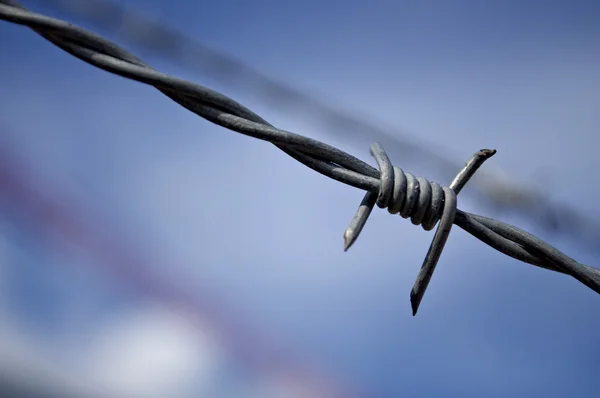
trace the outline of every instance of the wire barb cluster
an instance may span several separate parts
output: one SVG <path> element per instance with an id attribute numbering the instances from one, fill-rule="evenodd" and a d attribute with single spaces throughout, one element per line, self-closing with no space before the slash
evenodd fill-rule
<path id="1" fill-rule="evenodd" d="M 371 146 L 371 153 L 377 162 L 379 170 L 341 150 L 316 140 L 276 128 L 258 115 L 230 98 L 207 88 L 156 71 L 131 54 L 115 44 L 84 29 L 63 21 L 28 11 L 15 0 L 0 0 L 0 19 L 28 27 L 63 50 L 91 65 L 117 75 L 153 86 L 165 95 L 185 108 L 211 122 L 236 132 L 272 143 L 291 157 L 325 176 L 368 192 L 344 235 L 346 251 L 356 240 L 375 204 L 393 214 L 397 213 L 429 231 L 439 222 L 430 247 L 411 293 L 413 316 L 417 311 L 453 224 L 495 249 L 522 262 L 569 275 L 600 294 L 600 270 L 580 263 L 538 238 L 512 225 L 457 209 L 456 196 L 483 162 L 494 154 L 494 150 L 481 150 L 474 155 L 447 188 L 422 178 L 417 178 L 392 165 L 380 144 Z"/>
<path id="2" fill-rule="evenodd" d="M 468 181 L 485 161 L 497 152 L 493 150 L 485 149 L 477 151 L 458 174 L 449 187 L 443 187 L 424 178 L 414 176 L 393 165 L 384 150 L 378 142 L 371 145 L 371 153 L 380 168 L 380 187 L 377 193 L 367 192 L 348 228 L 344 233 L 345 251 L 355 242 L 363 228 L 375 204 L 382 208 L 388 208 L 389 213 L 394 214 L 400 213 L 403 218 L 411 218 L 413 225 L 421 225 L 427 231 L 433 229 L 437 222 L 440 222 L 410 295 L 413 316 L 416 314 L 447 240 L 457 212 L 457 195 Z"/>

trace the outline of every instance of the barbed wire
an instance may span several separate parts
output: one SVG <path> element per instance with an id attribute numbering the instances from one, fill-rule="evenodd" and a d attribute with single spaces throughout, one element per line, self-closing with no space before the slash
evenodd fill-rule
<path id="1" fill-rule="evenodd" d="M 439 149 L 413 135 L 395 128 L 393 134 L 372 117 L 359 116 L 354 112 L 346 111 L 331 105 L 331 101 L 325 101 L 293 87 L 289 83 L 276 80 L 262 73 L 241 60 L 216 49 L 189 36 L 174 27 L 161 23 L 156 12 L 141 11 L 113 1 L 101 0 L 45 0 L 45 3 L 66 14 L 80 19 L 93 28 L 116 33 L 118 40 L 176 63 L 180 66 L 240 89 L 251 88 L 266 104 L 279 111 L 293 110 L 294 116 L 301 112 L 312 117 L 323 127 L 321 133 L 342 136 L 345 142 L 354 146 L 365 145 L 373 141 L 381 142 L 391 156 L 416 164 L 423 164 L 423 159 L 427 159 L 426 165 L 441 181 L 453 178 L 452 171 L 460 168 L 461 164 Z M 488 167 L 474 176 L 470 184 L 478 198 L 500 215 L 509 211 L 532 222 L 543 230 L 561 234 L 579 244 L 598 253 L 600 246 L 600 223 L 586 212 L 578 211 L 569 204 L 553 201 L 547 192 L 541 190 L 539 185 L 517 180 L 514 175 L 508 175 L 499 168 Z"/>
<path id="2" fill-rule="evenodd" d="M 58 47 L 89 64 L 111 73 L 152 86 L 185 108 L 211 122 L 244 135 L 270 142 L 288 155 L 312 169 L 339 182 L 367 191 L 356 213 L 344 235 L 344 249 L 348 249 L 359 235 L 375 205 L 393 214 L 398 214 L 429 231 L 439 224 L 410 296 L 414 316 L 417 312 L 453 224 L 495 249 L 513 258 L 532 265 L 569 275 L 600 294 L 600 270 L 580 263 L 535 236 L 510 224 L 463 211 L 458 209 L 456 196 L 481 165 L 497 151 L 484 149 L 475 153 L 448 187 L 412 175 L 392 165 L 382 146 L 376 143 L 371 146 L 371 153 L 377 163 L 378 169 L 337 148 L 316 140 L 276 128 L 260 116 L 227 96 L 188 81 L 160 73 L 114 43 L 73 24 L 29 11 L 16 0 L 0 0 L 0 19 L 28 27 Z"/>

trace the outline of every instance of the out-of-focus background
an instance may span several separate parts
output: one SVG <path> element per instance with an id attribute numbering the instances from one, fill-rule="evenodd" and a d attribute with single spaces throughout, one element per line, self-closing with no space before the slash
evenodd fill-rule
<path id="1" fill-rule="evenodd" d="M 364 193 L 316 174 L 266 143 L 219 128 L 188 112 L 150 87 L 105 73 L 68 55 L 25 27 L 2 22 L 0 28 L 0 372 L 3 396 L 72 397 L 440 397 L 455 394 L 464 397 L 592 397 L 600 386 L 600 301 L 595 293 L 567 276 L 518 263 L 454 228 L 417 318 L 410 315 L 409 292 L 433 235 L 386 211 L 375 211 L 357 243 L 344 254 L 341 237 Z M 499 153 L 482 168 L 518 178 L 526 187 L 545 195 L 523 212 L 514 196 L 501 208 L 502 191 L 484 198 L 468 185 L 459 199 L 460 209 L 502 219 L 534 233 L 584 263 L 599 266 L 598 235 L 576 227 L 600 219 L 597 214 L 600 102 L 600 4 L 590 1 L 291 1 L 247 0 L 197 1 L 133 0 L 110 3 L 94 1 L 22 0 L 30 10 L 85 26 L 125 47 L 158 70 L 197 82 L 235 98 L 279 127 L 328 142 L 370 162 L 367 143 L 380 138 L 323 122 L 319 109 L 310 109 L 257 85 L 255 76 L 205 64 L 213 58 L 197 49 L 172 51 L 148 25 L 169 27 L 219 53 L 228 54 L 262 74 L 297 89 L 342 112 L 389 128 L 392 161 L 407 171 L 445 183 L 476 149 L 495 148 Z M 568 229 L 554 228 L 530 216 L 547 201 L 565 204 L 583 216 Z"/>

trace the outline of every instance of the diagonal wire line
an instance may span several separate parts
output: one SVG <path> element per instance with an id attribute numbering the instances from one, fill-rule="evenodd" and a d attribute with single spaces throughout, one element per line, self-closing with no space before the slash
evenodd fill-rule
<path id="1" fill-rule="evenodd" d="M 276 104 L 280 109 L 292 106 L 297 110 L 305 111 L 318 118 L 330 133 L 343 136 L 344 140 L 355 145 L 365 145 L 367 139 L 381 142 L 394 157 L 414 162 L 425 158 L 437 177 L 446 180 L 452 179 L 451 171 L 460 168 L 460 164 L 413 136 L 392 134 L 384 129 L 353 114 L 339 110 L 286 84 L 273 80 L 240 61 L 193 39 L 176 30 L 153 21 L 138 12 L 106 0 L 46 0 L 55 7 L 82 18 L 100 29 L 119 32 L 118 36 L 138 46 L 206 74 L 220 79 L 230 84 L 235 81 L 243 82 L 259 92 L 271 104 Z M 518 183 L 498 169 L 487 169 L 475 176 L 473 183 L 479 198 L 498 211 L 509 211 L 518 214 L 546 230 L 561 233 L 592 250 L 600 249 L 600 225 L 598 221 L 563 203 L 552 202 L 543 192 L 523 182 Z"/>
<path id="2" fill-rule="evenodd" d="M 153 86 L 177 103 L 207 120 L 238 133 L 270 142 L 290 156 L 310 168 L 337 181 L 368 191 L 345 235 L 348 242 L 356 239 L 375 204 L 393 214 L 397 213 L 429 231 L 439 221 L 437 230 L 411 294 L 413 316 L 417 311 L 452 225 L 456 225 L 495 249 L 520 261 L 569 275 L 600 294 L 600 270 L 580 263 L 538 238 L 516 227 L 499 221 L 462 211 L 456 208 L 456 195 L 483 162 L 496 152 L 487 150 L 478 151 L 459 173 L 449 187 L 442 187 L 425 179 L 416 177 L 391 164 L 381 145 L 372 144 L 371 153 L 377 162 L 379 170 L 341 150 L 316 140 L 276 128 L 258 115 L 230 98 L 207 88 L 156 71 L 131 54 L 109 41 L 86 30 L 61 20 L 28 11 L 15 0 L 0 0 L 0 19 L 26 26 L 65 51 L 87 63 L 114 74 Z"/>

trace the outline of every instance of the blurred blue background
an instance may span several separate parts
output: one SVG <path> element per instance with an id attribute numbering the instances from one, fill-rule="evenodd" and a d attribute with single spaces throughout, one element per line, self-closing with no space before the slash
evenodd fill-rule
<path id="1" fill-rule="evenodd" d="M 206 122 L 149 87 L 98 70 L 65 53 L 26 28 L 4 22 L 0 24 L 0 350 L 2 374 L 48 368 L 63 385 L 67 377 L 106 396 L 149 397 L 443 397 L 456 394 L 465 397 L 593 397 L 600 386 L 600 302 L 594 292 L 566 276 L 516 262 L 454 228 L 418 315 L 412 318 L 408 295 L 433 235 L 386 211 L 375 211 L 357 243 L 345 254 L 341 237 L 364 193 L 323 177 L 291 159 L 268 143 L 245 137 Z M 198 1 L 132 0 L 120 3 L 233 56 L 273 78 L 296 86 L 340 108 L 367 115 L 391 126 L 403 126 L 461 163 L 479 148 L 496 148 L 499 153 L 486 164 L 519 176 L 583 212 L 596 212 L 600 103 L 600 3 L 589 1 L 295 1 L 247 0 Z M 126 47 L 156 69 L 208 86 L 243 103 L 279 127 L 331 143 L 369 162 L 368 148 L 348 144 L 343 131 L 325 132 L 306 113 L 282 112 L 241 86 L 192 71 L 162 57 L 123 42 L 118 31 L 94 31 Z M 583 263 L 599 266 L 598 254 L 509 214 L 500 214 L 470 194 L 469 185 L 459 199 L 460 209 L 501 219 L 531 231 Z M 90 26 L 48 1 L 22 1 L 32 11 Z M 405 170 L 434 179 L 443 172 L 422 162 L 391 159 Z"/>

